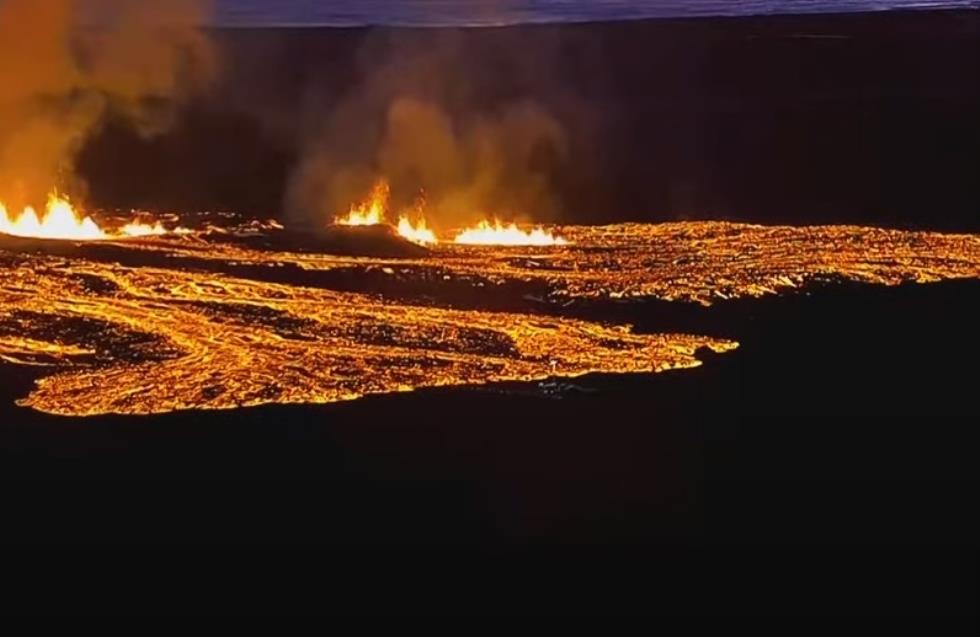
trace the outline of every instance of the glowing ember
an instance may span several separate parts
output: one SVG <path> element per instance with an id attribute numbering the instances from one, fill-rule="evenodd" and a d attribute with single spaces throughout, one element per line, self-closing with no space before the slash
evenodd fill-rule
<path id="1" fill-rule="evenodd" d="M 113 232 L 107 232 L 88 216 L 78 214 L 66 198 L 53 194 L 48 199 L 44 216 L 40 218 L 32 207 L 26 207 L 18 217 L 14 218 L 10 216 L 4 204 L 0 203 L 0 233 L 18 237 L 63 240 L 89 241 L 170 234 L 171 232 L 179 234 L 189 232 L 184 229 L 169 231 L 159 223 L 150 225 L 132 222 Z"/>
<path id="2" fill-rule="evenodd" d="M 398 233 L 403 237 L 409 240 L 417 243 L 428 244 L 437 243 L 438 239 L 432 230 L 428 228 L 424 218 L 420 218 L 415 226 L 406 216 L 402 216 L 399 220 L 397 228 Z"/>
<path id="3" fill-rule="evenodd" d="M 563 245 L 568 243 L 565 239 L 554 235 L 550 232 L 540 227 L 525 231 L 513 223 L 506 227 L 496 220 L 493 225 L 486 221 L 482 221 L 475 227 L 463 231 L 455 237 L 454 242 L 458 244 L 473 245 L 502 245 L 525 246 L 540 246 Z"/>

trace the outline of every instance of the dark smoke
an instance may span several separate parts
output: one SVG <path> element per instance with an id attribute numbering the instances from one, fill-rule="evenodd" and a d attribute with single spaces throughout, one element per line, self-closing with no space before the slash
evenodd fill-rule
<path id="1" fill-rule="evenodd" d="M 461 225 L 492 215 L 505 219 L 550 219 L 557 209 L 551 175 L 568 154 L 566 134 L 558 119 L 529 92 L 486 98 L 479 77 L 485 65 L 520 64 L 512 51 L 491 51 L 479 59 L 462 54 L 457 31 L 436 31 L 405 38 L 386 31 L 368 39 L 361 52 L 360 81 L 346 94 L 334 100 L 329 95 L 309 111 L 301 132 L 301 159 L 288 184 L 286 207 L 293 219 L 323 223 L 366 194 L 377 179 L 389 180 L 395 207 L 407 207 L 423 193 L 427 204 L 427 215 L 437 228 Z"/>

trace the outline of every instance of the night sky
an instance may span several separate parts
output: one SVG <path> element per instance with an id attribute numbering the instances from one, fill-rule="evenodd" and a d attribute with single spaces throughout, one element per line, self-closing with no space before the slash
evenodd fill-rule
<path id="1" fill-rule="evenodd" d="M 773 13 L 805 13 L 870 11 L 954 7 L 980 8 L 980 0 L 327 0 L 217 0 L 217 23 L 227 25 L 306 24 L 315 25 L 386 24 L 415 25 L 463 24 L 495 24 L 521 22 L 577 21 L 718 15 L 749 15 Z"/>

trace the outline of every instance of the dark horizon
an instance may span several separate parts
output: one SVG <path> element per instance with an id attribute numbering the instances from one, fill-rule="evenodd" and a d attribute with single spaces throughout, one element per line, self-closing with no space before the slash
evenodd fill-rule
<path id="1" fill-rule="evenodd" d="M 530 23 L 577 22 L 666 18 L 873 12 L 877 11 L 979 8 L 978 0 L 628 0 L 546 2 L 541 0 L 481 0 L 468 2 L 457 0 L 366 0 L 315 3 L 299 0 L 217 0 L 215 23 L 222 26 L 306 25 L 310 26 L 353 25 L 423 26 L 464 25 L 496 25 Z"/>
<path id="2" fill-rule="evenodd" d="M 82 153 L 80 167 L 95 205 L 158 210 L 231 209 L 266 216 L 283 216 L 287 185 L 307 137 L 299 122 L 323 116 L 362 91 L 374 64 L 401 50 L 409 67 L 424 52 L 456 47 L 455 54 L 438 63 L 444 78 L 467 78 L 444 106 L 450 113 L 489 112 L 510 101 L 532 99 L 560 122 L 570 145 L 564 159 L 549 152 L 539 154 L 556 197 L 558 214 L 527 213 L 533 218 L 562 223 L 720 219 L 767 223 L 851 223 L 972 232 L 980 226 L 975 205 L 980 193 L 976 175 L 980 97 L 975 80 L 980 12 L 930 12 L 916 15 L 780 16 L 676 22 L 641 21 L 608 24 L 531 26 L 463 32 L 389 29 L 280 29 L 228 30 L 216 34 L 227 68 L 215 95 L 194 103 L 175 130 L 156 140 L 141 140 L 132 132 L 110 124 Z M 411 83 L 403 79 L 381 91 L 390 97 L 403 94 L 440 102 L 448 96 L 441 82 Z M 363 112 L 345 127 L 356 140 L 366 140 L 387 107 L 385 101 Z M 348 157 L 372 150 L 371 144 L 355 143 Z M 834 33 L 836 38 L 799 37 L 800 33 Z M 488 56 L 513 51 L 488 64 Z"/>
<path id="3" fill-rule="evenodd" d="M 216 27 L 317 26 L 496 26 L 537 23 L 600 22 L 647 19 L 697 18 L 775 15 L 805 15 L 925 10 L 980 9 L 980 0 L 638 0 L 604 0 L 596 1 L 574 0 L 494 0 L 336 0 L 328 2 L 311 2 L 307 0 L 213 0 L 215 9 L 209 23 Z M 98 15 L 98 0 L 79 0 L 93 8 L 90 15 Z"/>

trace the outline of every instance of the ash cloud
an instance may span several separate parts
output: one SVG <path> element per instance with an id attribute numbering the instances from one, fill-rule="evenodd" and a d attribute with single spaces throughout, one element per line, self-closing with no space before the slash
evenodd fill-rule
<path id="1" fill-rule="evenodd" d="M 365 196 L 378 178 L 390 181 L 393 208 L 410 208 L 421 194 L 426 201 L 426 215 L 437 229 L 463 225 L 492 215 L 505 219 L 550 219 L 557 211 L 552 175 L 569 154 L 566 131 L 558 118 L 529 91 L 518 91 L 502 96 L 480 75 L 491 66 L 496 73 L 509 66 L 523 63 L 514 52 L 498 49 L 474 53 L 461 47 L 459 31 L 412 32 L 383 31 L 368 38 L 359 51 L 361 81 L 342 97 L 315 95 L 308 99 L 306 120 L 300 125 L 301 155 L 287 186 L 286 211 L 293 220 L 323 224 Z"/>
<path id="2" fill-rule="evenodd" d="M 152 136 L 168 129 L 181 105 L 196 92 L 209 85 L 217 70 L 216 53 L 201 27 L 211 12 L 211 0 L 3 0 L 0 4 L 0 197 L 13 206 L 41 203 L 49 191 L 55 188 L 73 195 L 84 194 L 84 183 L 75 175 L 74 164 L 77 153 L 110 113 L 119 114 L 143 135 Z"/>

